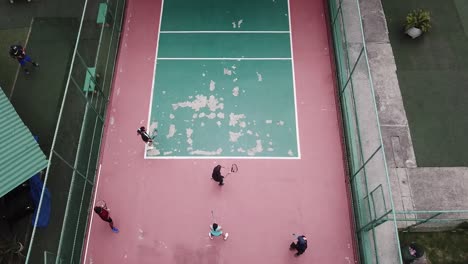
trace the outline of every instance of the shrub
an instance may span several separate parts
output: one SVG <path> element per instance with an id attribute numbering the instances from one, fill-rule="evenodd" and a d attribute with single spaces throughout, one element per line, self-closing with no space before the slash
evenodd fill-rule
<path id="1" fill-rule="evenodd" d="M 431 21 L 430 13 L 429 11 L 421 9 L 417 9 L 410 12 L 406 17 L 405 31 L 413 27 L 421 29 L 422 32 L 428 32 L 431 27 L 430 19 Z"/>

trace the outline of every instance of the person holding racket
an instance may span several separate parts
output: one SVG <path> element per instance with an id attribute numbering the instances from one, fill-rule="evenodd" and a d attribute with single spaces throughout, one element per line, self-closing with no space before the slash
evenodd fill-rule
<path id="1" fill-rule="evenodd" d="M 212 173 L 212 179 L 217 182 L 218 182 L 220 186 L 224 185 L 224 178 L 228 176 L 228 175 L 232 173 L 236 173 L 238 170 L 238 168 L 236 164 L 233 164 L 231 167 L 230 171 L 223 176 L 221 172 L 222 169 L 226 169 L 226 168 L 220 165 L 215 166 Z"/>
<path id="2" fill-rule="evenodd" d="M 137 130 L 137 134 L 140 135 L 143 141 L 148 144 L 149 149 L 152 149 L 153 141 L 151 137 L 146 130 L 147 129 L 143 126 Z"/>
<path id="3" fill-rule="evenodd" d="M 114 228 L 112 217 L 111 219 L 109 211 L 106 206 L 95 206 L 94 208 L 94 212 L 98 214 L 103 221 L 108 222 L 110 227 L 114 233 L 118 233 L 119 231 L 115 226 Z"/>
<path id="4" fill-rule="evenodd" d="M 31 63 L 34 67 L 39 67 L 39 64 L 31 59 L 31 57 L 26 54 L 26 50 L 20 45 L 12 45 L 10 48 L 9 54 L 12 58 L 17 60 L 20 65 L 24 70 L 25 74 L 30 74 L 29 70 L 25 67 L 27 62 Z"/>
<path id="5" fill-rule="evenodd" d="M 210 225 L 210 230 L 209 235 L 210 239 L 213 239 L 213 237 L 218 237 L 222 235 L 223 234 L 222 227 L 216 223 L 212 223 L 214 224 Z M 223 237 L 224 240 L 227 240 L 229 233 L 225 233 Z"/>
<path id="6" fill-rule="evenodd" d="M 214 216 L 214 212 L 215 211 L 211 210 L 211 215 L 213 223 L 213 224 L 210 225 L 210 230 L 209 235 L 210 239 L 213 239 L 213 237 L 217 237 L 222 235 L 223 234 L 222 227 L 216 223 L 216 221 Z M 230 234 L 226 233 L 225 234 L 223 238 L 224 240 L 228 240 L 227 239 L 229 235 Z"/>

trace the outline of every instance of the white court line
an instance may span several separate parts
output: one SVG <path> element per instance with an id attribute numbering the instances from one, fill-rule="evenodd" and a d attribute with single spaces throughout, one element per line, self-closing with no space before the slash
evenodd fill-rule
<path id="1" fill-rule="evenodd" d="M 229 57 L 229 58 L 218 57 L 212 58 L 214 57 L 203 58 L 205 57 L 195 57 L 191 58 L 187 57 L 174 57 L 170 58 L 168 57 L 163 57 L 161 58 L 157 58 L 157 60 L 234 60 L 238 61 L 247 60 L 292 60 L 292 58 L 251 58 L 247 57 L 241 58 L 233 58 Z"/>
<path id="2" fill-rule="evenodd" d="M 93 212 L 92 214 L 91 217 L 88 230 L 87 233 L 88 234 L 87 239 L 84 257 L 83 261 L 84 261 L 85 264 L 87 261 L 87 257 L 89 242 L 91 234 L 92 224 L 94 216 Z M 99 165 L 99 166 L 96 183 L 96 187 L 95 188 L 93 202 L 92 209 L 93 211 L 94 205 L 96 202 L 97 193 L 99 184 L 99 180 L 101 172 L 101 168 L 102 164 Z"/>
<path id="3" fill-rule="evenodd" d="M 153 101 L 153 96 L 155 88 L 156 69 L 158 58 L 159 43 L 161 31 L 162 20 L 164 4 L 164 0 L 162 0 L 161 3 L 161 7 L 159 24 L 157 40 L 154 63 L 153 76 L 151 91 L 150 99 L 150 103 L 148 113 L 148 123 L 147 127 L 149 131 L 149 129 L 151 124 L 151 119 L 150 121 Z M 147 154 L 147 144 L 145 144 L 144 159 L 148 158 L 147 157 L 146 152 Z"/>
<path id="4" fill-rule="evenodd" d="M 276 159 L 281 160 L 279 159 L 288 160 L 294 160 L 301 159 L 300 156 L 294 157 L 280 157 L 274 156 L 272 157 L 266 156 L 218 156 L 146 156 L 146 159 L 189 159 L 193 160 L 198 159 L 218 159 L 216 160 L 223 159 Z"/>
<path id="5" fill-rule="evenodd" d="M 159 33 L 164 34 L 288 34 L 291 32 L 289 31 L 162 31 Z"/>
<path id="6" fill-rule="evenodd" d="M 144 159 L 149 159 L 289 159 L 287 160 L 296 159 L 301 159 L 299 139 L 297 104 L 295 86 L 294 64 L 293 60 L 291 26 L 289 0 L 288 1 L 289 31 L 161 31 L 164 0 L 162 0 L 158 38 L 158 41 L 156 49 L 155 62 L 153 76 L 153 87 L 151 91 L 151 98 L 148 116 L 150 119 L 153 100 L 153 93 L 155 89 L 156 67 L 158 60 L 186 60 L 190 61 L 199 60 L 228 60 L 243 61 L 241 60 L 275 61 L 282 60 L 287 61 L 292 60 L 293 89 L 294 93 L 295 113 L 297 146 L 298 156 L 294 157 L 270 157 L 264 156 L 260 157 L 242 156 L 233 156 L 235 157 L 227 156 L 147 156 L 147 146 L 145 145 Z M 247 58 L 243 57 L 239 58 L 230 58 L 232 57 L 225 58 L 221 57 L 215 58 L 174 58 L 166 57 L 158 58 L 158 53 L 160 34 L 218 34 L 216 33 L 223 34 L 290 34 L 291 58 Z M 150 120 L 148 120 L 148 128 L 150 125 Z"/>
<path id="7" fill-rule="evenodd" d="M 291 20 L 290 0 L 288 0 L 288 16 L 289 22 L 290 40 L 290 44 L 292 63 L 291 62 L 292 69 L 293 87 L 294 97 L 295 113 L 296 129 L 297 149 L 299 160 L 301 156 L 300 148 L 300 144 L 299 123 L 297 107 L 296 85 L 295 78 L 294 56 L 293 49 L 292 29 Z"/>

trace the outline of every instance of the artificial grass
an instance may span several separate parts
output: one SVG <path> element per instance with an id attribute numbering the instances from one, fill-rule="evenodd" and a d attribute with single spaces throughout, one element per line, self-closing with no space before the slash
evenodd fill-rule
<path id="1" fill-rule="evenodd" d="M 399 232 L 400 243 L 402 245 L 414 242 L 422 246 L 432 264 L 464 264 L 468 263 L 468 235 L 467 231 L 461 231 L 457 232 Z"/>
<path id="2" fill-rule="evenodd" d="M 468 152 L 464 150 L 468 143 L 468 138 L 465 133 L 468 129 L 468 121 L 466 114 L 468 107 L 468 27 L 468 14 L 463 13 L 468 7 L 468 1 L 449 0 L 442 3 L 438 0 L 410 0 L 406 1 L 382 0 L 388 26 L 390 39 L 397 67 L 397 74 L 411 133 L 418 166 L 423 167 L 441 167 L 468 166 Z M 419 8 L 427 9 L 431 12 L 432 20 L 432 30 L 421 37 L 414 40 L 404 34 L 403 29 L 406 14 L 410 11 Z"/>
<path id="3" fill-rule="evenodd" d="M 9 50 L 11 45 L 16 44 L 20 44 L 25 45 L 25 44 L 29 30 L 29 28 L 16 28 L 14 29 L 6 29 L 0 30 L 0 69 L 0 86 L 4 91 L 7 96 L 10 96 L 15 78 L 17 70 L 19 66 L 18 62 L 9 56 Z"/>
<path id="4" fill-rule="evenodd" d="M 28 41 L 27 53 L 40 64 L 40 68 L 35 68 L 28 65 L 31 71 L 31 75 L 25 75 L 23 71 L 19 72 L 15 87 L 11 97 L 11 101 L 22 120 L 26 123 L 33 134 L 39 136 L 40 145 L 43 151 L 48 155 L 50 150 L 63 94 L 65 87 L 78 28 L 78 20 L 69 18 L 36 18 L 32 26 L 31 34 Z"/>

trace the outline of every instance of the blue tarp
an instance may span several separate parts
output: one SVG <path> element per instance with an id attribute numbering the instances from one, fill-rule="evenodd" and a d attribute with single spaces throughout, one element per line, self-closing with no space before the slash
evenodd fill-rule
<path id="1" fill-rule="evenodd" d="M 40 178 L 41 172 L 32 177 L 29 181 L 30 185 L 30 195 L 33 202 L 35 206 L 35 208 L 32 220 L 33 227 L 35 222 L 39 205 L 40 198 L 43 186 L 43 182 Z M 50 193 L 47 188 L 44 189 L 44 195 L 40 212 L 38 216 L 37 227 L 46 227 L 49 223 L 51 208 L 51 197 Z"/>
<path id="2" fill-rule="evenodd" d="M 34 227 L 39 206 L 40 198 L 42 190 L 44 185 L 40 177 L 41 173 L 38 173 L 29 179 L 30 189 L 30 195 L 33 202 L 35 206 L 35 208 L 32 220 L 32 224 Z M 49 222 L 51 210 L 51 195 L 48 189 L 46 187 L 44 191 L 44 196 L 42 201 L 41 210 L 38 216 L 37 227 L 46 227 Z M 35 140 L 38 141 L 38 137 L 34 136 Z"/>

